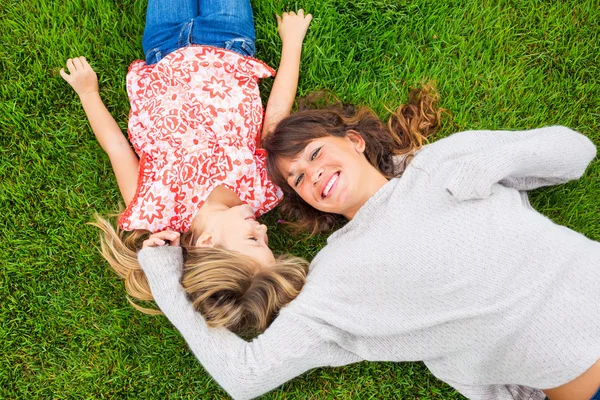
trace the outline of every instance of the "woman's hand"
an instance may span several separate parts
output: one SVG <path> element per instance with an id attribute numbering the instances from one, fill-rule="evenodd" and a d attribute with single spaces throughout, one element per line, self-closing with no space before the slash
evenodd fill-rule
<path id="1" fill-rule="evenodd" d="M 278 26 L 278 31 L 283 44 L 290 43 L 296 43 L 301 44 L 303 41 L 312 18 L 311 14 L 304 15 L 303 9 L 299 9 L 297 13 L 293 12 L 284 12 L 281 17 L 276 15 Z"/>
<path id="2" fill-rule="evenodd" d="M 62 67 L 60 73 L 61 77 L 71 86 L 80 97 L 90 93 L 98 93 L 98 80 L 95 72 L 87 61 L 85 57 L 81 56 L 72 59 L 68 59 L 66 64 L 69 72 L 68 75 Z"/>
<path id="3" fill-rule="evenodd" d="M 156 233 L 152 234 L 148 239 L 143 242 L 143 248 L 150 247 L 155 247 L 162 246 L 168 243 L 168 245 L 173 246 L 180 246 L 180 233 L 174 231 L 166 230 Z"/>

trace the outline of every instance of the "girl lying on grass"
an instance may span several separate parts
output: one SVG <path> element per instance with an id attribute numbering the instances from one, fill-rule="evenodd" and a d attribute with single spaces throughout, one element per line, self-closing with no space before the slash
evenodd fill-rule
<path id="1" fill-rule="evenodd" d="M 350 221 L 329 237 L 327 244 L 314 258 L 305 284 L 299 295 L 282 310 L 267 330 L 249 343 L 222 329 L 209 329 L 181 289 L 181 249 L 160 245 L 161 233 L 147 240 L 139 258 L 159 307 L 177 328 L 207 371 L 237 400 L 255 397 L 310 369 L 322 366 L 339 366 L 360 361 L 423 361 L 434 375 L 471 399 L 545 399 L 544 392 L 552 400 L 597 400 L 600 378 L 600 243 L 557 224 L 533 210 L 524 191 L 580 178 L 597 152 L 593 143 L 582 135 L 560 125 L 526 131 L 474 131 L 458 133 L 423 147 L 422 143 L 437 124 L 440 113 L 431 90 L 412 93 L 411 104 L 403 107 L 385 125 L 369 109 L 334 106 L 325 109 L 301 111 L 283 119 L 264 143 L 271 177 L 285 192 L 282 210 L 311 232 L 330 230 L 339 216 Z"/>
<path id="2" fill-rule="evenodd" d="M 136 252 L 150 233 L 170 230 L 182 233 L 181 243 L 186 250 L 183 284 L 210 326 L 226 326 L 233 331 L 263 330 L 282 305 L 295 296 L 304 283 L 307 265 L 304 260 L 286 256 L 275 258 L 268 246 L 267 228 L 255 218 L 271 209 L 281 200 L 281 190 L 268 179 L 265 167 L 265 153 L 259 146 L 260 139 L 282 118 L 289 114 L 296 92 L 302 43 L 312 16 L 300 10 L 277 16 L 279 33 L 282 40 L 282 58 L 267 106 L 264 120 L 257 79 L 274 75 L 274 70 L 254 57 L 255 35 L 251 5 L 248 0 L 207 1 L 187 0 L 150 0 L 147 7 L 146 24 L 142 42 L 147 61 L 133 61 L 127 76 L 127 90 L 131 105 L 128 133 L 135 153 L 99 97 L 97 76 L 84 57 L 67 60 L 68 75 L 63 69 L 59 72 L 78 94 L 96 137 L 110 158 L 126 208 L 119 218 L 119 228 L 114 229 L 108 221 L 98 217 L 95 225 L 102 230 L 102 254 L 125 282 L 128 293 L 136 299 L 153 300 L 146 279 L 137 261 Z M 179 242 L 179 235 L 163 239 Z"/>

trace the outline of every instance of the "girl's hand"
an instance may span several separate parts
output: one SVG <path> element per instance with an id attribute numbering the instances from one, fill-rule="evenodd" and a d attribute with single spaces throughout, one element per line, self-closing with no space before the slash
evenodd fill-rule
<path id="1" fill-rule="evenodd" d="M 143 242 L 143 248 L 150 247 L 155 247 L 162 246 L 168 243 L 168 245 L 173 246 L 180 246 L 180 236 L 179 232 L 167 230 L 156 233 L 152 234 L 148 239 Z"/>
<path id="2" fill-rule="evenodd" d="M 81 56 L 72 59 L 68 59 L 66 64 L 69 71 L 68 75 L 62 67 L 60 73 L 61 77 L 73 88 L 80 97 L 89 93 L 98 93 L 98 80 L 95 72 L 87 62 L 85 57 Z"/>
<path id="3" fill-rule="evenodd" d="M 283 44 L 288 43 L 293 43 L 295 42 L 301 44 L 305 36 L 310 23 L 312 19 L 312 15 L 310 14 L 304 15 L 303 9 L 299 9 L 297 13 L 293 12 L 284 12 L 281 17 L 276 15 L 278 26 L 278 31 Z"/>

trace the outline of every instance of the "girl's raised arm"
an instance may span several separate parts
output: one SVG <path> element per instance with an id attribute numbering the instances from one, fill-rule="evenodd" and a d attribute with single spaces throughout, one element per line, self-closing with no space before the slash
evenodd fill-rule
<path id="1" fill-rule="evenodd" d="M 267 104 L 262 134 L 263 139 L 277 124 L 281 120 L 289 115 L 295 98 L 298 83 L 300 62 L 302 44 L 312 17 L 311 14 L 304 15 L 304 11 L 300 9 L 297 14 L 293 12 L 283 13 L 281 17 L 277 15 L 278 29 L 282 42 L 282 54 L 280 63 Z"/>
<path id="2" fill-rule="evenodd" d="M 285 308 L 266 331 L 251 342 L 246 342 L 224 328 L 208 328 L 202 316 L 195 311 L 180 283 L 183 262 L 181 248 L 173 246 L 158 246 L 160 242 L 144 243 L 153 247 L 145 247 L 138 255 L 139 261 L 148 279 L 155 300 L 163 312 L 183 336 L 193 353 L 208 372 L 234 399 L 250 399 L 265 393 L 308 370 L 320 366 L 338 366 L 360 361 L 357 356 L 340 348 L 337 344 L 323 338 L 306 317 L 289 312 Z M 167 231 L 163 236 L 155 236 L 162 241 L 172 239 Z"/>
<path id="3" fill-rule="evenodd" d="M 95 72 L 83 56 L 67 60 L 68 75 L 63 67 L 60 71 L 60 75 L 77 93 L 96 137 L 101 146 L 108 155 L 112 165 L 124 202 L 128 205 L 134 197 L 137 186 L 138 164 L 138 158 L 114 119 L 107 110 L 100 97 L 97 77 Z"/>

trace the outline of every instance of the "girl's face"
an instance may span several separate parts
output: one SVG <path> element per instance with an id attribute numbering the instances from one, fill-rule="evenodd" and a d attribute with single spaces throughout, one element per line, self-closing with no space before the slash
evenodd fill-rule
<path id="1" fill-rule="evenodd" d="M 267 227 L 256 220 L 252 208 L 248 205 L 245 204 L 228 208 L 206 210 L 201 234 L 200 234 L 196 244 L 198 246 L 216 246 L 252 257 L 264 266 L 272 265 L 275 261 L 273 254 L 268 245 Z"/>
<path id="2" fill-rule="evenodd" d="M 328 136 L 312 140 L 295 158 L 279 160 L 279 167 L 282 174 L 287 177 L 287 182 L 307 204 L 321 211 L 343 215 L 351 220 L 361 206 L 382 186 L 386 183 L 387 179 L 370 164 L 363 153 L 365 148 L 364 139 L 357 133 L 349 133 L 344 137 Z"/>

